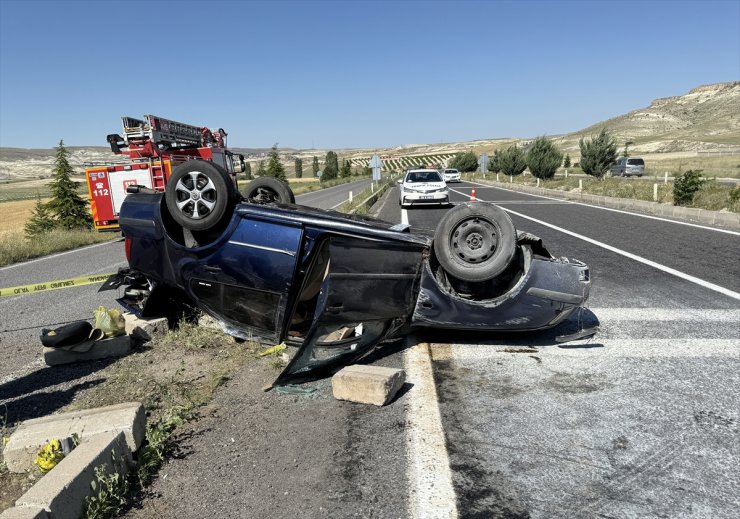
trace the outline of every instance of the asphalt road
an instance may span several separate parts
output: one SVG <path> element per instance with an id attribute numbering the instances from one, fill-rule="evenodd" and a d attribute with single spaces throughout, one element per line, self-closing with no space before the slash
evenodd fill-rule
<path id="1" fill-rule="evenodd" d="M 450 470 L 449 479 L 460 517 L 738 517 L 740 508 L 736 490 L 739 484 L 738 417 L 740 358 L 740 238 L 738 234 L 502 190 L 482 185 L 454 184 L 453 202 L 468 200 L 473 187 L 479 200 L 496 202 L 509 212 L 516 227 L 539 235 L 555 256 L 575 257 L 591 265 L 592 285 L 589 307 L 581 316 L 586 326 L 598 323 L 601 331 L 592 339 L 560 345 L 554 341 L 554 335 L 579 328 L 576 318 L 550 333 L 503 337 L 490 334 L 428 334 L 438 403 Z M 413 228 L 434 229 L 446 209 L 423 208 L 400 211 L 395 190 L 379 214 L 388 221 L 408 221 Z M 422 516 L 429 511 L 423 501 L 416 505 Z"/>
<path id="2" fill-rule="evenodd" d="M 497 202 L 510 213 L 516 227 L 539 235 L 554 255 L 581 259 L 591 266 L 592 286 L 588 308 L 555 330 L 543 333 L 515 335 L 430 332 L 378 351 L 375 363 L 406 368 L 409 385 L 392 405 L 379 409 L 333 401 L 327 380 L 316 384 L 313 398 L 258 392 L 266 373 L 242 373 L 218 394 L 215 414 L 194 427 L 183 457 L 170 461 L 153 487 L 154 493 L 133 516 L 190 517 L 509 517 L 682 517 L 733 518 L 739 516 L 740 461 L 738 415 L 740 359 L 740 236 L 732 233 L 469 184 L 452 185 L 454 202 L 465 201 L 474 186 L 478 199 Z M 40 304 L 39 295 L 0 300 L 0 352 L 26 356 L 15 371 L 33 369 L 39 343 L 23 345 L 7 338 L 23 332 L 37 340 L 39 321 L 26 315 L 48 305 L 52 316 L 61 311 L 91 313 L 97 304 L 93 294 L 75 299 L 70 293 L 81 288 L 66 290 Z M 0 286 L 79 275 L 104 271 L 122 260 L 104 252 L 111 245 L 101 246 L 100 270 L 87 270 L 94 249 L 0 271 Z M 409 223 L 413 229 L 434 229 L 447 208 L 399 209 L 396 187 L 373 210 L 384 220 Z M 555 335 L 598 323 L 601 331 L 592 339 L 558 344 Z M 6 282 L 6 275 L 16 269 L 19 277 L 30 281 Z M 37 326 L 32 332 L 20 330 L 15 320 Z M 321 203 L 310 194 L 299 197 L 299 203 Z M 0 379 L 13 371 L 2 365 Z"/>

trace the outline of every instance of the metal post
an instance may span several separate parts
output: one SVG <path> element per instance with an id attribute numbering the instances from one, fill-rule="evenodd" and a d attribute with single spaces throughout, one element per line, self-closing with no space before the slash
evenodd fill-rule
<path id="1" fill-rule="evenodd" d="M 582 193 L 583 188 L 582 179 L 579 179 L 579 191 L 581 191 Z"/>

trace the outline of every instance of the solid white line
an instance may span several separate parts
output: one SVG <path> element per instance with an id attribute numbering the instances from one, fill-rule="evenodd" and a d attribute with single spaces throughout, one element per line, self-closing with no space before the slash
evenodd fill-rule
<path id="1" fill-rule="evenodd" d="M 740 326 L 740 309 L 704 309 L 690 308 L 684 309 L 662 308 L 629 308 L 611 307 L 593 308 L 589 307 L 588 310 L 595 314 L 602 321 L 629 321 L 633 322 L 640 321 L 679 321 L 728 322 Z"/>
<path id="2" fill-rule="evenodd" d="M 728 289 L 682 272 L 658 263 L 601 242 L 545 222 L 503 207 L 501 208 L 510 213 L 572 236 L 615 253 L 622 255 L 628 258 L 652 267 L 685 280 L 740 301 L 740 294 Z"/>
<path id="3" fill-rule="evenodd" d="M 483 184 L 474 182 L 469 183 L 491 188 L 504 190 L 512 193 L 525 194 L 531 196 L 559 202 L 585 206 L 588 207 L 625 214 L 638 217 L 650 219 L 692 227 L 740 236 L 740 232 L 733 231 L 725 229 L 717 228 L 659 217 L 601 206 L 584 203 L 566 199 L 561 199 L 547 196 L 521 192 L 487 184 Z M 507 201 L 503 201 L 499 203 L 510 203 Z"/>
<path id="4" fill-rule="evenodd" d="M 119 238 L 115 240 L 109 241 L 91 245 L 74 249 L 68 251 L 45 256 L 20 263 L 16 263 L 5 267 L 0 267 L 0 271 L 27 265 L 41 261 L 51 259 L 68 254 L 74 253 L 86 250 L 92 248 L 107 245 L 121 241 Z"/>
<path id="5" fill-rule="evenodd" d="M 428 343 L 419 343 L 404 352 L 404 363 L 408 379 L 414 386 L 409 392 L 406 409 L 407 415 L 406 440 L 408 451 L 409 517 L 416 519 L 445 519 L 457 517 L 456 498 L 453 487 L 449 461 L 437 398 L 436 388 L 433 376 L 430 351 Z"/>
<path id="6" fill-rule="evenodd" d="M 737 300 L 740 300 L 740 294 L 728 289 L 682 272 L 623 250 L 617 248 L 607 244 L 554 225 L 512 210 L 502 206 L 498 206 L 506 211 L 520 217 L 561 232 L 613 252 L 680 278 Z M 483 200 L 479 199 L 480 202 L 486 202 Z"/>
<path id="7" fill-rule="evenodd" d="M 590 348 L 559 347 L 555 346 L 533 347 L 537 350 L 536 355 L 540 357 L 592 357 L 596 356 L 600 359 L 607 357 L 614 358 L 695 357 L 723 357 L 736 358 L 740 357 L 740 345 L 736 339 L 699 339 L 693 338 L 689 340 L 665 339 L 630 339 L 608 340 L 604 342 L 604 347 Z M 453 344 L 452 353 L 456 361 L 500 359 L 506 357 L 526 357 L 532 353 L 521 354 L 512 352 L 513 345 L 487 345 Z M 598 334 L 588 342 L 599 344 Z M 582 341 L 574 341 L 571 345 L 582 344 Z"/>

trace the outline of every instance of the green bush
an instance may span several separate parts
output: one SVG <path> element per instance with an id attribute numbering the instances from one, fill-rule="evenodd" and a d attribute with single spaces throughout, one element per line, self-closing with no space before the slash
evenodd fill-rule
<path id="1" fill-rule="evenodd" d="M 617 156 L 617 146 L 612 137 L 604 128 L 598 135 L 588 140 L 582 138 L 578 141 L 581 155 L 580 163 L 580 167 L 584 173 L 602 179 L 609 170 L 611 165 L 615 160 Z"/>
<path id="2" fill-rule="evenodd" d="M 526 159 L 527 166 L 534 177 L 542 179 L 548 179 L 554 176 L 563 159 L 562 153 L 552 141 L 543 136 L 536 138 L 532 145 L 527 152 Z"/>
<path id="3" fill-rule="evenodd" d="M 703 177 L 700 170 L 689 170 L 682 175 L 676 178 L 674 182 L 673 195 L 673 203 L 677 206 L 689 206 L 693 203 L 695 195 L 702 187 L 706 181 Z"/>

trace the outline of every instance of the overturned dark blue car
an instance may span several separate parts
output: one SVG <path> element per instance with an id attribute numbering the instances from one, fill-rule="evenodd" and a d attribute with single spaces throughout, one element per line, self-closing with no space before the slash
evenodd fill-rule
<path id="1" fill-rule="evenodd" d="M 189 308 L 199 309 L 217 319 L 228 334 L 272 344 L 283 342 L 296 348 L 293 357 L 275 383 L 285 384 L 317 377 L 354 362 L 382 342 L 400 338 L 416 327 L 500 332 L 541 330 L 557 325 L 587 301 L 590 284 L 588 267 L 581 262 L 552 257 L 536 236 L 516 231 L 508 215 L 495 205 L 477 202 L 458 205 L 448 211 L 433 235 L 410 232 L 408 226 L 395 225 L 375 219 L 296 205 L 288 186 L 272 177 L 255 179 L 240 194 L 223 170 L 212 163 L 193 159 L 177 168 L 162 194 L 133 185 L 121 209 L 120 218 L 130 270 L 117 281 L 127 285 L 122 302 L 144 316 L 163 315 Z"/>

